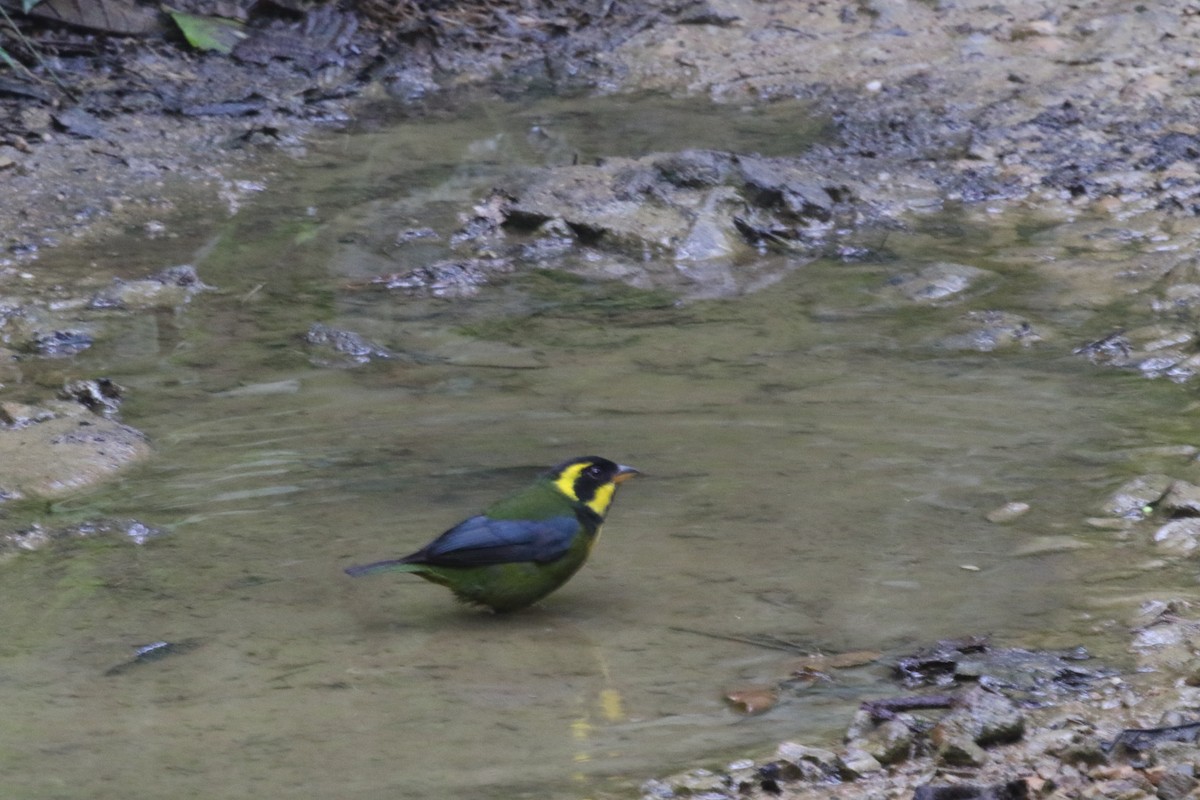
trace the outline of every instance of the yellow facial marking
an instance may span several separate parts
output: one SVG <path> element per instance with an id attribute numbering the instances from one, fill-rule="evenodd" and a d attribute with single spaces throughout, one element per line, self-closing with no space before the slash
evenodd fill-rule
<path id="1" fill-rule="evenodd" d="M 579 501 L 575 488 L 575 484 L 582 472 L 591 466 L 591 462 L 581 462 L 569 466 L 555 479 L 554 484 L 559 491 L 567 497 L 574 501 Z M 584 504 L 601 517 L 605 516 L 608 508 L 611 504 L 615 492 L 616 482 L 611 481 L 597 487 L 593 497 Z"/>
<path id="2" fill-rule="evenodd" d="M 574 486 L 576 481 L 583 470 L 591 464 L 587 462 L 573 464 L 566 468 L 556 479 L 554 483 L 558 490 L 564 495 L 574 501 L 579 500 L 576 495 Z"/>
<path id="3" fill-rule="evenodd" d="M 593 498 L 585 504 L 599 515 L 603 517 L 611 503 L 617 485 L 611 481 L 598 487 Z"/>

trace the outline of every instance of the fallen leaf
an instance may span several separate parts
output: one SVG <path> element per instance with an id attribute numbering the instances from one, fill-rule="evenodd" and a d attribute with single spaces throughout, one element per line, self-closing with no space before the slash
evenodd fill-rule
<path id="1" fill-rule="evenodd" d="M 725 693 L 725 699 L 734 706 L 736 710 L 749 715 L 761 714 L 774 706 L 778 700 L 778 693 L 776 688 L 772 686 L 752 686 L 731 690 Z"/>
<path id="2" fill-rule="evenodd" d="M 173 10 L 168 12 L 191 46 L 199 50 L 209 50 L 229 54 L 235 45 L 248 37 L 241 22 L 227 18 L 195 15 Z"/>
<path id="3" fill-rule="evenodd" d="M 877 651 L 852 651 L 844 653 L 824 655 L 820 654 L 805 657 L 795 662 L 792 671 L 793 675 L 800 676 L 813 672 L 821 672 L 832 669 L 842 669 L 861 666 L 872 663 L 881 657 L 881 653 Z"/>

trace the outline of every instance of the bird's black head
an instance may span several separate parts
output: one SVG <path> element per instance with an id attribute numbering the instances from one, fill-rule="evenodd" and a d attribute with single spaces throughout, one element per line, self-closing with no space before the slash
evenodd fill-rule
<path id="1" fill-rule="evenodd" d="M 598 456 L 585 456 L 572 459 L 549 470 L 547 475 L 560 492 L 574 502 L 582 503 L 602 518 L 611 503 L 617 485 L 639 472 L 634 468 L 619 464 Z"/>

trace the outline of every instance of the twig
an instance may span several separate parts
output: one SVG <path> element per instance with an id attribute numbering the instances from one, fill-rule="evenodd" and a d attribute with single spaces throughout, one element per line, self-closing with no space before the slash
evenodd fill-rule
<path id="1" fill-rule="evenodd" d="M 724 634 L 677 626 L 669 626 L 670 630 L 698 635 L 716 639 L 741 643 L 776 650 L 794 653 L 808 654 L 804 648 L 797 644 L 769 636 L 741 636 L 733 634 Z"/>
<path id="2" fill-rule="evenodd" d="M 39 49 L 22 33 L 6 10 L 0 5 L 0 14 L 11 30 L 13 35 L 23 44 L 62 92 L 69 98 L 74 101 L 78 99 L 76 95 L 61 79 L 55 70 L 49 66 L 43 58 Z M 13 59 L 0 48 L 0 53 L 4 56 L 3 60 L 11 66 L 18 67 L 33 80 L 40 83 L 44 83 L 44 81 L 23 65 Z"/>

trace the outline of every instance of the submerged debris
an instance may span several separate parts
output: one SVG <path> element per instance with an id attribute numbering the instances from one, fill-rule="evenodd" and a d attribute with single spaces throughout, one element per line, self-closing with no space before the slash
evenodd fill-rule
<path id="1" fill-rule="evenodd" d="M 170 656 L 182 655 L 192 651 L 201 645 L 202 640 L 198 638 L 190 638 L 174 642 L 166 641 L 158 641 L 136 647 L 133 658 L 109 668 L 104 672 L 104 676 L 109 677 L 121 674 L 141 665 L 164 659 Z"/>
<path id="2" fill-rule="evenodd" d="M 469 297 L 478 293 L 481 287 L 489 283 L 493 275 L 508 273 L 513 270 L 512 260 L 505 258 L 474 258 L 462 260 L 447 260 L 416 268 L 407 272 L 375 277 L 369 284 L 391 290 L 400 290 L 410 295 L 426 295 L 439 298 L 452 298 Z"/>
<path id="3" fill-rule="evenodd" d="M 50 358 L 73 356 L 91 347 L 94 343 L 94 338 L 90 332 L 79 329 L 62 329 L 45 332 L 38 332 L 33 335 L 29 345 L 31 351 L 37 355 Z"/>
<path id="4" fill-rule="evenodd" d="M 94 294 L 87 305 L 92 310 L 111 309 L 136 310 L 154 308 L 173 308 L 187 303 L 195 294 L 214 289 L 201 281 L 193 265 L 185 264 L 167 268 L 144 279 L 132 280 L 114 279 L 111 286 Z"/>
<path id="5" fill-rule="evenodd" d="M 376 359 L 389 359 L 395 357 L 394 353 L 383 347 L 367 340 L 355 332 L 334 328 L 322 323 L 313 323 L 305 335 L 305 342 L 321 353 L 313 356 L 315 362 L 322 366 L 328 366 L 337 364 L 354 365 L 364 364 Z"/>
<path id="6" fill-rule="evenodd" d="M 137 545 L 142 545 L 167 533 L 164 529 L 151 526 L 134 519 L 107 519 L 87 521 L 69 526 L 50 528 L 37 522 L 9 532 L 0 531 L 0 561 L 19 553 L 39 550 L 57 542 L 65 542 L 73 539 L 107 537 Z"/>

